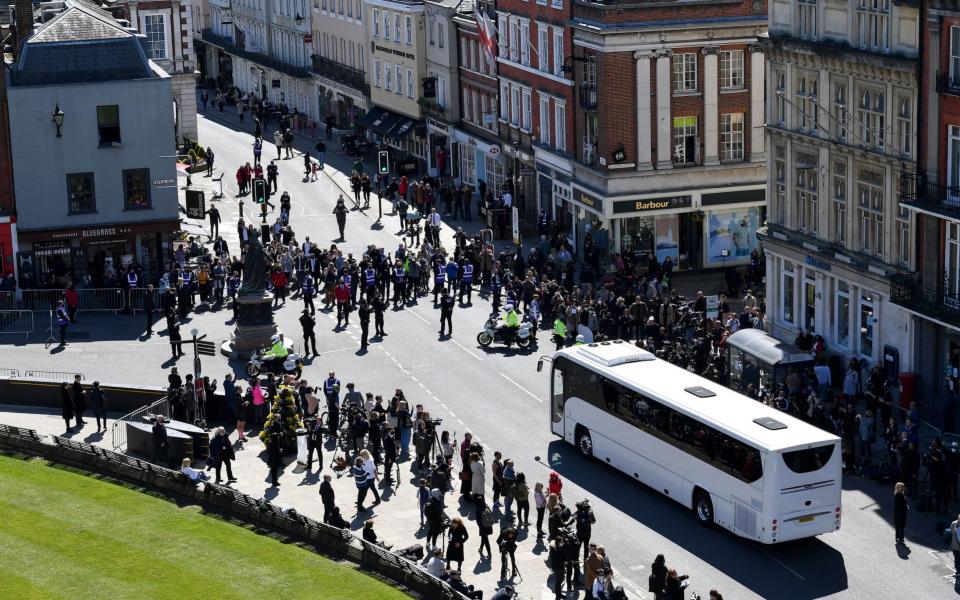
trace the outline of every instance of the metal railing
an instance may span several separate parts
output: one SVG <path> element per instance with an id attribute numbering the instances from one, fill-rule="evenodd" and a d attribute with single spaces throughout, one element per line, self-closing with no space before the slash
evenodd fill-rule
<path id="1" fill-rule="evenodd" d="M 4 368 L 0 368 L 0 377 L 20 377 L 18 369 Z"/>
<path id="2" fill-rule="evenodd" d="M 34 328 L 34 316 L 32 311 L 20 310 L 0 310 L 0 334 L 9 334 L 29 336 L 32 332 Z"/>
<path id="3" fill-rule="evenodd" d="M 936 88 L 938 92 L 947 94 L 960 96 L 960 79 L 951 77 L 949 72 L 942 71 L 937 73 L 936 82 Z"/>
<path id="4" fill-rule="evenodd" d="M 311 76 L 309 67 L 288 64 L 267 55 L 249 51 L 235 44 L 231 38 L 219 35 L 208 29 L 203 29 L 201 37 L 204 41 L 220 48 L 229 53 L 296 78 L 309 79 Z"/>
<path id="5" fill-rule="evenodd" d="M 960 187 L 944 185 L 929 181 L 926 175 L 922 173 L 910 175 L 906 174 L 902 177 L 901 202 L 909 206 L 913 206 L 937 214 L 954 217 L 960 217 Z"/>
<path id="6" fill-rule="evenodd" d="M 112 445 L 115 450 L 126 446 L 126 422 L 140 421 L 144 415 L 151 414 L 162 414 L 165 418 L 170 418 L 170 405 L 168 397 L 164 397 L 148 405 L 142 407 L 115 420 L 112 426 Z"/>
<path id="7" fill-rule="evenodd" d="M 87 288 L 77 290 L 78 305 L 77 310 L 81 312 L 119 312 L 125 309 L 128 296 L 126 290 L 122 288 Z M 65 289 L 59 288 L 55 289 L 23 289 L 18 304 L 19 309 L 33 311 L 47 311 L 56 308 L 58 302 L 65 299 Z"/>
<path id="8" fill-rule="evenodd" d="M 83 373 L 77 372 L 46 371 L 44 370 L 28 370 L 23 373 L 23 378 L 28 378 L 52 381 L 61 381 L 72 382 L 78 374 L 83 381 L 87 379 Z"/>
<path id="9" fill-rule="evenodd" d="M 949 294 L 938 288 L 924 286 L 919 274 L 909 273 L 891 276 L 891 301 L 923 315 L 929 316 L 952 325 L 960 326 L 960 294 Z"/>
<path id="10" fill-rule="evenodd" d="M 581 85 L 579 89 L 580 106 L 585 109 L 593 109 L 597 107 L 598 101 L 597 86 Z"/>
<path id="11" fill-rule="evenodd" d="M 0 310 L 15 310 L 17 307 L 16 293 L 12 291 L 0 291 Z"/>
<path id="12" fill-rule="evenodd" d="M 318 75 L 329 78 L 359 90 L 365 94 L 369 94 L 369 84 L 367 84 L 365 72 L 341 64 L 317 55 L 311 55 L 311 68 L 312 72 Z"/>

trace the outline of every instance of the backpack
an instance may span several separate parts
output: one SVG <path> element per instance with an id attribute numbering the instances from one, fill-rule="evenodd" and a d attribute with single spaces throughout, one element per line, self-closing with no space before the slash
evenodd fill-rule
<path id="1" fill-rule="evenodd" d="M 481 514 L 481 525 L 484 527 L 492 527 L 494 523 L 494 518 L 492 512 L 489 508 L 484 508 Z"/>
<path id="2" fill-rule="evenodd" d="M 576 524 L 579 529 L 589 529 L 595 520 L 592 515 L 592 511 L 587 511 L 581 510 L 576 513 Z"/>

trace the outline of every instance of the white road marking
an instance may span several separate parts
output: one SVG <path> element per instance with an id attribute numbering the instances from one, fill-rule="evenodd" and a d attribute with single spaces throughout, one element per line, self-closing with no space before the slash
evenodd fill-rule
<path id="1" fill-rule="evenodd" d="M 478 361 L 482 361 L 482 357 L 481 357 L 462 345 L 454 339 L 450 337 L 450 339 L 454 344 L 465 352 L 470 355 Z"/>
<path id="2" fill-rule="evenodd" d="M 350 347 L 345 347 L 332 350 L 328 350 L 323 352 L 320 352 L 319 355 L 324 355 L 337 352 L 341 352 L 343 351 L 356 349 L 359 346 L 348 346 Z"/>
<path id="3" fill-rule="evenodd" d="M 424 384 L 421 382 L 417 381 L 416 383 L 422 388 L 424 388 Z"/>
<path id="4" fill-rule="evenodd" d="M 503 373 L 501 371 L 499 374 L 508 381 L 528 395 L 536 400 L 541 403 L 543 403 L 543 400 L 529 391 L 518 383 Z"/>
<path id="5" fill-rule="evenodd" d="M 796 571 L 790 567 L 785 563 L 771 554 L 771 553 L 765 550 L 761 550 L 761 552 L 773 560 L 782 567 L 789 572 L 802 581 L 805 581 L 805 578 Z"/>
<path id="6" fill-rule="evenodd" d="M 430 322 L 425 318 L 415 311 L 414 311 L 408 307 L 403 310 L 412 314 L 425 323 L 429 325 L 430 325 Z"/>
<path id="7" fill-rule="evenodd" d="M 416 377 L 411 375 L 410 378 L 415 382 L 417 382 L 418 381 Z"/>

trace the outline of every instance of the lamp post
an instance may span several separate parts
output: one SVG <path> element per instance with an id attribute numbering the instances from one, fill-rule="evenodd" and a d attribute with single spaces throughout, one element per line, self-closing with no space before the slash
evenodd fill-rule
<path id="1" fill-rule="evenodd" d="M 56 127 L 56 137 L 62 137 L 61 129 L 63 124 L 64 116 L 64 112 L 60 108 L 58 103 L 57 103 L 51 119 L 54 123 Z"/>

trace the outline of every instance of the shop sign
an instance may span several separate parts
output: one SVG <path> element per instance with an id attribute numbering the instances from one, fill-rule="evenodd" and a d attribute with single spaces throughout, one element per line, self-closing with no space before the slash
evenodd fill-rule
<path id="1" fill-rule="evenodd" d="M 492 145 L 488 147 L 487 153 L 491 156 L 496 156 L 500 154 L 501 150 L 499 146 Z"/>
<path id="2" fill-rule="evenodd" d="M 622 163 L 626 159 L 626 155 L 625 151 L 622 147 L 613 153 L 613 161 L 616 163 Z"/>
<path id="3" fill-rule="evenodd" d="M 806 264 L 825 271 L 831 271 L 832 265 L 825 261 L 815 258 L 811 256 L 806 256 L 804 261 Z"/>
<path id="4" fill-rule="evenodd" d="M 589 195 L 585 192 L 581 190 L 574 190 L 575 195 L 574 199 L 584 205 L 598 212 L 602 212 L 601 206 L 603 202 L 599 199 Z"/>
<path id="5" fill-rule="evenodd" d="M 765 188 L 746 190 L 702 194 L 701 203 L 704 206 L 739 203 L 761 203 L 765 201 L 766 197 L 766 191 Z"/>
<path id="6" fill-rule="evenodd" d="M 514 206 L 512 208 L 512 229 L 513 243 L 519 247 L 521 243 L 519 220 L 519 211 L 518 207 Z"/>
<path id="7" fill-rule="evenodd" d="M 607 168 L 610 170 L 623 170 L 632 169 L 636 167 L 636 162 L 630 162 L 628 163 L 621 163 L 609 164 Z"/>
<path id="8" fill-rule="evenodd" d="M 376 51 L 384 52 L 389 54 L 393 54 L 399 56 L 409 59 L 415 59 L 415 55 L 410 53 L 404 52 L 398 49 L 393 49 L 377 45 L 374 47 Z"/>
<path id="9" fill-rule="evenodd" d="M 69 255 L 71 251 L 70 248 L 70 242 L 67 240 L 57 240 L 53 241 L 44 241 L 34 242 L 32 246 L 35 256 Z"/>
<path id="10" fill-rule="evenodd" d="M 312 34 L 304 34 L 303 39 L 305 45 L 311 45 L 312 43 Z"/>
<path id="11" fill-rule="evenodd" d="M 176 183 L 176 180 L 172 178 L 163 178 L 161 179 L 155 179 L 151 182 L 154 186 L 158 186 L 171 185 Z"/>
<path id="12" fill-rule="evenodd" d="M 124 236 L 133 232 L 133 228 L 127 227 L 108 226 L 110 227 L 105 227 L 86 229 L 58 231 L 50 234 L 50 239 L 68 239 L 79 238 L 82 240 L 89 240 L 103 238 L 111 238 L 119 236 Z"/>
<path id="13" fill-rule="evenodd" d="M 706 312 L 705 316 L 709 319 L 717 319 L 719 316 L 719 295 L 707 295 L 706 298 Z"/>
<path id="14" fill-rule="evenodd" d="M 688 195 L 679 195 L 681 196 L 635 200 L 613 202 L 613 214 L 637 212 L 642 212 L 673 209 L 688 208 L 692 207 L 692 196 Z"/>

